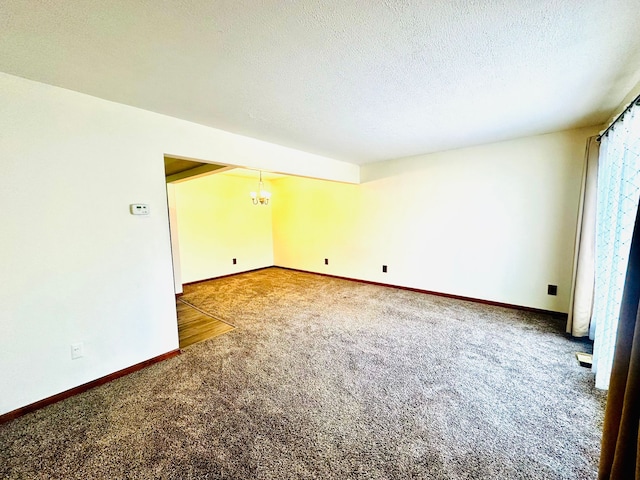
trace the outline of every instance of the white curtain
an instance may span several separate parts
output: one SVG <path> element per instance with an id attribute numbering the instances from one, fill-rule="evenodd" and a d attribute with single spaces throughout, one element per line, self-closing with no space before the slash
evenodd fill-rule
<path id="1" fill-rule="evenodd" d="M 592 313 L 595 277 L 596 199 L 599 144 L 596 136 L 588 138 L 583 171 L 581 199 L 579 208 L 575 248 L 573 275 L 570 299 L 570 304 L 566 332 L 576 337 L 583 337 L 589 335 L 589 327 Z"/>
<path id="2" fill-rule="evenodd" d="M 596 375 L 596 388 L 608 389 L 614 351 L 618 321 L 631 241 L 640 192 L 640 107 L 634 105 L 613 127 L 601 141 L 598 172 L 597 199 L 595 285 L 593 313 L 590 330 L 590 335 L 594 340 L 593 370 Z"/>

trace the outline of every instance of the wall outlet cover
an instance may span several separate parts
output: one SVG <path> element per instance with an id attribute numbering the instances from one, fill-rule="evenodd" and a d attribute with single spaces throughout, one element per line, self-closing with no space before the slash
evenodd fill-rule
<path id="1" fill-rule="evenodd" d="M 83 343 L 76 343 L 71 345 L 71 356 L 73 360 L 80 358 L 84 356 L 84 350 Z"/>

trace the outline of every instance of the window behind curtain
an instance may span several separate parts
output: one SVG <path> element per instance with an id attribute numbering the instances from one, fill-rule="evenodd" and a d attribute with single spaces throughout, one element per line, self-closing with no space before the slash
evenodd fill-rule
<path id="1" fill-rule="evenodd" d="M 594 342 L 593 370 L 596 375 L 596 387 L 603 389 L 608 388 L 615 344 L 618 321 L 631 241 L 640 192 L 640 106 L 634 105 L 613 127 L 606 136 L 602 138 L 599 161 L 597 194 L 596 245 L 594 307 L 590 330 L 590 335 Z"/>

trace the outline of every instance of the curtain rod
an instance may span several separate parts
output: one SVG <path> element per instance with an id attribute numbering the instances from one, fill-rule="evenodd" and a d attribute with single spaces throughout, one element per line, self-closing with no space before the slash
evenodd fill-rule
<path id="1" fill-rule="evenodd" d="M 617 116 L 605 130 L 604 132 L 597 137 L 597 141 L 600 141 L 602 137 L 607 135 L 609 131 L 618 121 L 622 119 L 625 114 L 635 105 L 640 105 L 640 94 L 635 99 L 631 101 L 627 107 Z"/>

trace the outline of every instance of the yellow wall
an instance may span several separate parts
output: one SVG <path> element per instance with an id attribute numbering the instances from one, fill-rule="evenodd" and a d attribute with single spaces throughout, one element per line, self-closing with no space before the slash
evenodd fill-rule
<path id="1" fill-rule="evenodd" d="M 274 260 L 276 265 L 556 311 L 567 312 L 578 203 L 586 139 L 598 130 L 589 128 L 520 139 L 483 146 L 373 164 L 363 167 L 361 174 L 364 184 L 355 185 L 291 177 L 273 181 Z M 547 284 L 558 285 L 558 296 L 547 296 Z M 388 265 L 388 273 L 382 273 L 382 264 Z M 324 258 L 329 258 L 329 266 L 324 265 Z"/>
<path id="2" fill-rule="evenodd" d="M 180 261 L 183 283 L 191 282 L 273 265 L 273 251 L 271 206 L 253 205 L 249 193 L 257 188 L 257 179 L 220 173 L 206 176 L 174 184 L 178 230 Z M 232 264 L 232 258 L 237 258 L 237 265 Z M 266 188 L 270 188 L 269 183 L 265 182 Z"/>
<path id="3" fill-rule="evenodd" d="M 348 260 L 356 255 L 353 243 L 361 237 L 362 220 L 361 216 L 363 209 L 359 208 L 363 190 L 361 186 L 294 177 L 286 177 L 272 182 L 274 190 L 273 199 L 273 216 L 274 260 L 276 265 L 306 270 L 353 276 L 352 265 Z M 330 262 L 329 268 L 324 266 L 324 258 L 329 258 Z M 367 248 L 363 245 L 355 245 L 359 248 Z"/>

